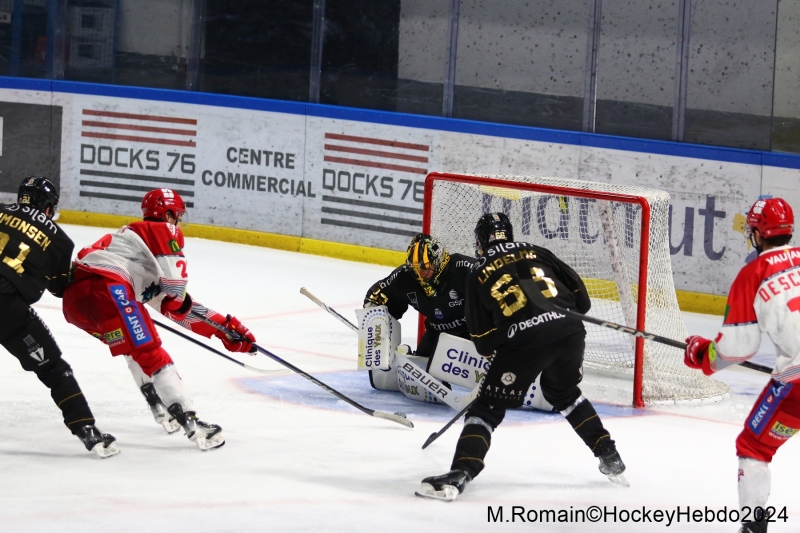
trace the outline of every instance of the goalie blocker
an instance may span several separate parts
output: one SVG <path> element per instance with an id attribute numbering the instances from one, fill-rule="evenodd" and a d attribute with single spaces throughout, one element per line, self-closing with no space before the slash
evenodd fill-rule
<path id="1" fill-rule="evenodd" d="M 399 391 L 412 400 L 430 403 L 443 403 L 457 410 L 462 409 L 477 396 L 478 386 L 489 369 L 491 361 L 478 353 L 472 341 L 444 333 L 440 334 L 436 350 L 430 359 L 410 354 L 407 346 L 399 344 L 401 337 L 401 324 L 389 314 L 385 305 L 356 310 L 359 326 L 358 370 L 369 370 L 370 385 L 377 390 Z M 553 406 L 543 398 L 538 376 L 527 392 L 523 406 L 545 411 L 553 411 Z M 470 394 L 458 395 L 446 382 L 471 390 Z"/>

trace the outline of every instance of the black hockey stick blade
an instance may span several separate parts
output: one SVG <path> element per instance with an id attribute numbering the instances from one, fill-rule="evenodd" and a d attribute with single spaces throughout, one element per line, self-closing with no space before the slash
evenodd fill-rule
<path id="1" fill-rule="evenodd" d="M 520 285 L 523 291 L 534 303 L 538 308 L 559 313 L 569 317 L 591 323 L 599 326 L 617 330 L 634 336 L 680 349 L 686 351 L 687 344 L 683 342 L 603 320 L 566 309 L 556 304 L 546 297 L 530 276 L 530 272 L 522 262 L 518 262 L 516 267 Z M 743 367 L 771 374 L 772 368 L 746 361 L 739 364 Z"/>
<path id="2" fill-rule="evenodd" d="M 377 411 L 363 406 L 309 374 L 262 347 L 254 343 L 255 349 L 280 364 L 302 376 L 357 409 L 371 416 L 395 422 L 406 427 L 413 428 L 413 423 L 403 416 Z M 203 315 L 191 311 L 189 315 L 204 322 L 234 339 L 246 342 L 250 342 L 246 337 L 234 331 L 228 329 L 216 322 Z"/>
<path id="3" fill-rule="evenodd" d="M 448 422 L 442 429 L 437 432 L 431 434 L 422 446 L 422 449 L 425 449 L 436 440 L 443 434 L 458 420 L 462 417 L 477 400 L 476 398 L 466 406 Z"/>
<path id="4" fill-rule="evenodd" d="M 160 327 L 177 335 L 222 357 L 242 367 L 252 371 L 264 374 L 275 374 L 281 372 L 287 372 L 283 370 L 272 370 L 262 369 L 248 365 L 213 348 L 168 325 L 155 320 L 153 322 Z"/>
<path id="5" fill-rule="evenodd" d="M 359 331 L 359 328 L 335 310 L 327 305 L 321 300 L 308 291 L 305 287 L 301 287 L 300 292 L 326 311 L 351 329 L 357 332 Z"/>

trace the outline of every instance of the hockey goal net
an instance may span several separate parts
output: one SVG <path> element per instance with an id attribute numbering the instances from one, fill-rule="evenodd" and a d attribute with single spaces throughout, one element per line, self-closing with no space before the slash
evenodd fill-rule
<path id="1" fill-rule="evenodd" d="M 526 176 L 487 176 L 434 173 L 426 178 L 423 229 L 437 238 L 452 252 L 474 255 L 474 227 L 479 217 L 486 212 L 505 212 L 513 223 L 515 239 L 546 247 L 575 269 L 585 282 L 592 301 L 591 316 L 679 340 L 686 338 L 687 332 L 677 301 L 671 269 L 668 235 L 669 196 L 666 192 L 642 187 L 601 183 L 567 179 Z M 587 323 L 585 366 L 591 370 L 618 375 L 628 375 L 633 377 L 633 405 L 638 406 L 669 403 L 703 403 L 721 400 L 730 394 L 727 386 L 685 366 L 681 350 Z"/>

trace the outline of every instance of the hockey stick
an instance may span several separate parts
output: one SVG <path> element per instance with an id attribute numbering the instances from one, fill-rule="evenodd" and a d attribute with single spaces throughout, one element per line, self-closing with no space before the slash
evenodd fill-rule
<path id="1" fill-rule="evenodd" d="M 304 287 L 301 286 L 300 293 L 304 295 L 308 298 L 351 329 L 357 332 L 359 331 L 357 326 L 352 323 L 346 318 L 330 307 L 311 293 Z"/>
<path id="2" fill-rule="evenodd" d="M 477 400 L 477 398 L 475 398 L 448 422 L 442 429 L 437 432 L 431 434 L 422 446 L 422 449 L 425 449 L 436 440 L 450 428 L 456 421 L 462 417 Z"/>
<path id="3" fill-rule="evenodd" d="M 269 370 L 253 367 L 241 362 L 236 359 L 225 354 L 205 344 L 174 328 L 156 320 L 153 320 L 154 323 L 162 328 L 167 330 L 187 340 L 212 352 L 242 367 L 252 371 L 264 374 L 274 374 L 278 372 L 285 372 L 280 370 Z"/>
<path id="4" fill-rule="evenodd" d="M 363 406 L 314 377 L 269 351 L 252 342 L 253 347 L 260 352 L 326 390 L 338 398 L 366 414 L 374 417 L 392 421 L 410 428 L 414 427 L 412 422 L 405 418 L 395 414 L 391 414 L 367 408 Z M 204 316 L 194 312 L 190 312 L 190 316 L 198 319 L 236 340 L 246 342 L 250 342 L 246 337 L 234 331 L 229 330 L 220 324 Z"/>
<path id="5" fill-rule="evenodd" d="M 529 277 L 530 272 L 520 261 L 516 266 L 520 285 L 524 293 L 540 308 L 562 314 L 568 317 L 580 320 L 604 327 L 617 330 L 641 338 L 677 348 L 686 351 L 687 343 L 610 322 L 569 310 L 557 305 L 544 296 L 534 280 Z M 772 373 L 772 369 L 764 365 L 743 361 L 740 365 L 744 367 L 766 373 Z"/>

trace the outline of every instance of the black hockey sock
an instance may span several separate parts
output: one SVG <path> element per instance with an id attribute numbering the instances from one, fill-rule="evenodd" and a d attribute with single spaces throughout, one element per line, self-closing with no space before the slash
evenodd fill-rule
<path id="1" fill-rule="evenodd" d="M 592 451 L 596 457 L 606 455 L 616 450 L 614 442 L 610 437 L 609 432 L 604 428 L 601 420 L 590 401 L 581 396 L 574 405 L 561 413 L 568 413 L 564 416 L 578 435 Z"/>
<path id="2" fill-rule="evenodd" d="M 64 419 L 64 423 L 73 434 L 79 431 L 82 426 L 95 424 L 95 420 L 86 400 L 73 374 L 70 366 L 60 358 L 55 365 L 44 371 L 36 374 L 40 381 L 50 389 L 53 401 L 61 411 Z"/>
<path id="3" fill-rule="evenodd" d="M 490 426 L 480 418 L 476 417 L 468 418 L 457 444 L 451 469 L 457 469 L 465 471 L 474 479 L 484 468 L 484 459 L 489 450 L 491 442 L 491 435 Z"/>

